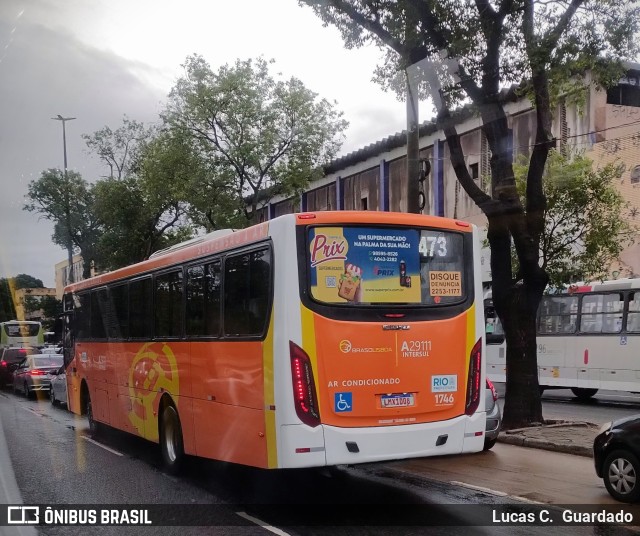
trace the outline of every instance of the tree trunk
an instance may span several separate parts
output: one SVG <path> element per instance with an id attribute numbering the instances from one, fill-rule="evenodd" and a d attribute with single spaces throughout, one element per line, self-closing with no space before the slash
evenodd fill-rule
<path id="1" fill-rule="evenodd" d="M 411 76 L 407 71 L 407 80 L 406 84 L 407 96 L 406 104 L 407 132 L 407 212 L 421 214 L 419 203 L 419 179 L 421 171 L 420 167 L 419 148 L 419 132 L 418 109 L 419 104 L 418 95 L 418 89 L 416 84 L 412 83 Z M 428 198 L 425 190 L 425 213 L 429 214 Z M 427 188 L 425 180 L 425 189 Z"/>

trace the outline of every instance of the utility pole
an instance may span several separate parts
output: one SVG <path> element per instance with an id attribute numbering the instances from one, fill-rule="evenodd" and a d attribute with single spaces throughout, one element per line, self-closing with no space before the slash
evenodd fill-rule
<path id="1" fill-rule="evenodd" d="M 69 191 L 69 185 L 67 171 L 66 133 L 66 122 L 76 119 L 75 117 L 63 117 L 59 114 L 51 119 L 57 120 L 62 122 L 63 132 L 63 145 L 64 167 L 64 175 L 65 215 L 67 231 L 67 238 L 68 268 L 67 284 L 70 284 L 74 282 L 73 269 L 73 243 L 71 233 L 71 223 Z"/>

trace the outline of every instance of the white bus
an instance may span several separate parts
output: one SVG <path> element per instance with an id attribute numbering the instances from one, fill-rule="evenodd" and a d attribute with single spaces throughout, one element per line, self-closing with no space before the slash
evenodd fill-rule
<path id="1" fill-rule="evenodd" d="M 565 294 L 545 295 L 538 309 L 537 322 L 537 341 L 538 377 L 541 390 L 552 388 L 570 388 L 578 398 L 587 399 L 595 395 L 599 389 L 635 392 L 640 390 L 640 279 L 621 279 L 599 283 L 572 285 Z M 502 327 L 495 313 L 491 297 L 484 300 L 487 340 L 487 376 L 494 382 L 506 382 L 506 346 Z"/>
<path id="2" fill-rule="evenodd" d="M 32 321 L 10 320 L 12 321 L 0 322 L 0 349 L 8 347 L 39 347 L 44 345 L 44 334 L 42 326 L 40 322 Z"/>

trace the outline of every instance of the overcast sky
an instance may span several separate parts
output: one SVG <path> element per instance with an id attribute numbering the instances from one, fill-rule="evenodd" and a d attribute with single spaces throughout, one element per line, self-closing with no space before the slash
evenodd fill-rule
<path id="1" fill-rule="evenodd" d="M 54 286 L 54 264 L 66 258 L 65 250 L 51 243 L 52 224 L 22 210 L 28 183 L 46 169 L 63 166 L 62 123 L 50 119 L 58 114 L 78 119 L 67 123 L 67 153 L 69 169 L 77 170 L 90 182 L 106 172 L 88 151 L 81 135 L 92 133 L 106 125 L 117 129 L 124 116 L 146 122 L 156 122 L 168 92 L 182 72 L 181 65 L 189 54 L 200 53 L 213 67 L 260 55 L 276 60 L 275 69 L 285 76 L 296 76 L 320 96 L 336 101 L 350 123 L 343 154 L 403 129 L 405 107 L 371 81 L 372 73 L 382 54 L 376 49 L 345 50 L 338 32 L 333 28 L 324 28 L 310 8 L 298 6 L 297 0 L 0 0 L 0 278 L 25 273 L 41 278 L 46 286 Z"/>

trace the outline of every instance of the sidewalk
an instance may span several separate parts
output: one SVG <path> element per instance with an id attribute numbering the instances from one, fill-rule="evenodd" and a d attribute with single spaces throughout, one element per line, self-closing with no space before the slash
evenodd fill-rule
<path id="1" fill-rule="evenodd" d="M 569 421 L 546 421 L 550 424 L 533 427 L 517 429 L 501 432 L 498 439 L 499 442 L 521 446 L 555 451 L 584 456 L 592 458 L 593 442 L 601 426 L 584 422 L 570 422 Z"/>

